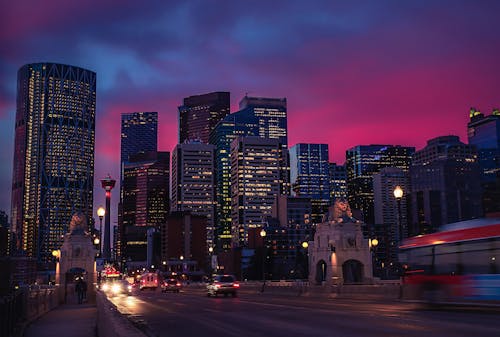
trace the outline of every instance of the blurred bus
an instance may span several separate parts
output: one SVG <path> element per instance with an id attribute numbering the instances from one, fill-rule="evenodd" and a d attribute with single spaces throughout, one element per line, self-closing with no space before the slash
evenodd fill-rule
<path id="1" fill-rule="evenodd" d="M 406 270 L 403 279 L 402 298 L 408 300 L 417 300 L 429 303 L 465 303 L 500 304 L 500 219 L 481 219 L 477 221 L 461 222 L 444 226 L 442 231 L 426 235 L 421 235 L 404 240 L 400 248 L 400 261 Z"/>

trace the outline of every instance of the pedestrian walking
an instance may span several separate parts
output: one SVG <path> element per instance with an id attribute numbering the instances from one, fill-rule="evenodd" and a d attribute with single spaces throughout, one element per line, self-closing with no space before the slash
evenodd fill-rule
<path id="1" fill-rule="evenodd" d="M 77 293 L 78 303 L 78 304 L 82 304 L 83 300 L 84 292 L 83 284 L 84 284 L 83 280 L 80 278 L 78 278 L 75 287 L 75 292 Z"/>
<path id="2" fill-rule="evenodd" d="M 83 300 L 86 301 L 87 299 L 87 284 L 82 278 L 82 286 L 83 296 Z"/>

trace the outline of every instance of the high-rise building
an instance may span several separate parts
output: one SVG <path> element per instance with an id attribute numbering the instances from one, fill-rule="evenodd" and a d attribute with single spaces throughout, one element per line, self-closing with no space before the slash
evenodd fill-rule
<path id="1" fill-rule="evenodd" d="M 169 212 L 169 201 L 170 156 L 169 152 L 159 152 L 154 151 L 132 155 L 124 164 L 123 189 L 123 197 L 120 210 L 121 238 L 120 246 L 122 259 L 129 261 L 146 261 L 147 251 L 147 232 L 149 228 L 159 229 L 160 225 L 164 223 Z"/>
<path id="2" fill-rule="evenodd" d="M 120 158 L 120 199 L 118 207 L 118 235 L 117 246 L 114 246 L 118 258 L 120 258 L 126 245 L 121 241 L 126 240 L 122 231 L 127 227 L 130 232 L 134 229 L 128 224 L 123 224 L 123 218 L 124 214 L 122 204 L 124 200 L 124 192 L 123 188 L 124 170 L 125 163 L 128 162 L 131 155 L 149 153 L 157 151 L 158 125 L 158 112 L 134 112 L 132 113 L 123 113 L 121 116 L 121 135 Z M 138 235 L 143 238 L 142 234 L 143 229 L 138 230 L 142 233 Z M 140 247 L 139 251 L 144 250 Z M 133 233 L 129 233 L 129 239 L 131 234 Z M 145 240 L 138 240 L 144 242 Z"/>
<path id="3" fill-rule="evenodd" d="M 200 140 L 204 143 L 208 143 L 210 133 L 221 119 L 230 113 L 230 92 L 213 92 L 207 94 L 197 95 L 184 98 L 183 105 L 178 108 L 179 112 L 179 143 L 181 144 L 186 141 L 195 140 Z"/>
<path id="4" fill-rule="evenodd" d="M 454 222 L 471 219 L 482 215 L 480 178 L 480 171 L 477 159 L 477 151 L 475 146 L 462 143 L 457 136 L 443 136 L 429 140 L 426 147 L 414 153 L 410 172 L 412 192 L 411 194 L 412 234 L 423 234 L 435 231 L 442 225 Z"/>
<path id="5" fill-rule="evenodd" d="M 219 122 L 210 135 L 209 142 L 216 146 L 217 202 L 217 226 L 216 230 L 218 243 L 217 247 L 224 250 L 231 248 L 231 205 L 230 182 L 230 149 L 232 141 L 237 137 L 254 136 L 264 138 L 277 139 L 280 145 L 281 167 L 280 173 L 281 189 L 281 194 L 289 194 L 290 187 L 289 178 L 289 169 L 287 143 L 287 120 L 286 99 L 274 98 L 258 98 L 245 96 L 240 103 L 241 110 L 235 113 L 227 115 L 223 120 Z"/>
<path id="6" fill-rule="evenodd" d="M 374 238 L 378 239 L 378 245 L 376 249 L 379 255 L 383 252 L 383 256 L 379 256 L 386 265 L 389 265 L 398 261 L 398 249 L 400 240 L 409 236 L 407 215 L 408 211 L 406 196 L 410 193 L 410 183 L 409 172 L 406 172 L 401 169 L 392 167 L 388 167 L 382 169 L 373 175 L 374 202 L 375 222 L 376 226 L 380 229 Z M 394 195 L 394 190 L 398 185 L 403 191 L 403 197 L 398 201 Z"/>
<path id="7" fill-rule="evenodd" d="M 330 163 L 329 169 L 330 175 L 330 204 L 334 203 L 336 199 L 347 199 L 347 177 L 346 172 L 345 165 L 338 165 L 335 163 Z"/>
<path id="8" fill-rule="evenodd" d="M 52 251 L 61 247 L 63 235 L 67 233 L 72 214 L 82 212 L 89 221 L 92 217 L 93 199 L 96 89 L 96 74 L 89 70 L 73 66 L 53 63 L 37 63 L 24 65 L 18 72 L 17 110 L 15 124 L 15 140 L 11 213 L 12 229 L 15 234 L 16 250 L 22 250 L 30 257 L 36 258 L 41 263 L 52 259 Z"/>
<path id="9" fill-rule="evenodd" d="M 157 151 L 158 125 L 158 112 L 135 112 L 133 113 L 125 113 L 121 115 L 121 150 L 120 154 L 121 172 L 120 183 L 123 179 L 123 163 L 129 160 L 129 156 L 139 153 L 143 153 Z"/>
<path id="10" fill-rule="evenodd" d="M 500 200 L 500 110 L 494 109 L 491 115 L 486 116 L 474 108 L 470 109 L 470 121 L 468 124 L 468 141 L 470 145 L 475 145 L 478 151 L 478 161 L 481 172 L 481 179 L 483 192 L 482 197 L 484 212 L 487 214 L 496 213 L 500 213 L 500 203 L 497 201 Z"/>
<path id="11" fill-rule="evenodd" d="M 167 221 L 161 226 L 161 250 L 162 262 L 165 261 L 167 269 L 171 271 L 180 271 L 187 274 L 194 271 L 193 268 L 202 268 L 206 267 L 208 251 L 206 233 L 207 218 L 205 216 L 195 215 L 188 211 L 174 211 L 167 217 Z M 196 266 L 192 266 L 191 262 L 195 262 Z"/>
<path id="12" fill-rule="evenodd" d="M 214 236 L 215 206 L 216 208 L 215 193 L 214 154 L 215 149 L 214 145 L 197 142 L 178 144 L 175 148 L 172 155 L 172 194 L 171 207 L 172 211 L 189 211 L 194 215 L 206 216 L 207 220 L 207 243 L 208 247 L 213 247 L 214 243 Z"/>
<path id="13" fill-rule="evenodd" d="M 330 178 L 328 154 L 328 144 L 309 144 L 299 143 L 290 148 L 290 170 L 292 193 L 295 196 L 310 198 L 312 208 L 311 221 L 314 223 L 321 223 L 323 215 L 328 209 L 330 202 Z"/>
<path id="14" fill-rule="evenodd" d="M 346 167 L 348 196 L 348 200 L 351 208 L 360 210 L 363 214 L 363 219 L 366 224 L 373 224 L 375 220 L 374 214 L 373 193 L 373 174 L 378 173 L 383 167 L 396 167 L 408 172 L 412 155 L 415 151 L 415 147 L 408 147 L 388 145 L 359 145 L 347 150 L 346 153 Z"/>
<path id="15" fill-rule="evenodd" d="M 234 247 L 245 247 L 248 242 L 248 229 L 264 226 L 266 219 L 272 212 L 272 207 L 276 197 L 280 194 L 280 154 L 281 148 L 278 140 L 255 137 L 239 137 L 231 143 L 231 188 L 232 210 L 232 231 Z"/>

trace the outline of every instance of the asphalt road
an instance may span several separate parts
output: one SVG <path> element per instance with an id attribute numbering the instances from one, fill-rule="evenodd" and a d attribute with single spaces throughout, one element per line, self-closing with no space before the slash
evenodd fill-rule
<path id="1" fill-rule="evenodd" d="M 210 298 L 200 289 L 185 289 L 180 294 L 146 291 L 130 296 L 118 296 L 111 299 L 122 313 L 128 315 L 144 329 L 149 336 L 188 337 L 194 336 L 211 337 L 259 337 L 263 336 L 282 337 L 306 336 L 317 337 L 337 336 L 341 337 L 384 336 L 426 337 L 435 336 L 500 336 L 500 312 L 496 309 L 483 309 L 471 307 L 456 308 L 450 307 L 435 309 L 423 308 L 419 305 L 395 301 L 355 300 L 299 296 L 281 296 L 266 294 L 241 292 L 237 298 L 227 297 Z"/>

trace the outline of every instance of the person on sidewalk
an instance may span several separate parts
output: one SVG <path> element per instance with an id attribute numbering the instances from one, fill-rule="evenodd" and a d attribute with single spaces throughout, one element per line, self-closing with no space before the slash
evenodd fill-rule
<path id="1" fill-rule="evenodd" d="M 83 300 L 84 293 L 83 282 L 82 278 L 78 278 L 75 287 L 75 292 L 77 293 L 78 303 L 78 304 L 82 304 Z"/>
<path id="2" fill-rule="evenodd" d="M 83 300 L 86 301 L 87 299 L 87 285 L 86 281 L 85 281 L 82 279 L 81 278 L 82 282 L 82 286 L 83 296 Z"/>

